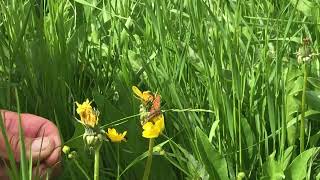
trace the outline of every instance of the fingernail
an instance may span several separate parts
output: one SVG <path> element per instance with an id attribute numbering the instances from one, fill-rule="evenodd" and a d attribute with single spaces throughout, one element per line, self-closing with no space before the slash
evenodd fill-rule
<path id="1" fill-rule="evenodd" d="M 36 139 L 32 142 L 32 146 L 31 148 L 33 152 L 38 152 L 42 151 L 48 147 L 50 143 L 50 140 L 47 138 L 38 138 L 40 139 Z"/>

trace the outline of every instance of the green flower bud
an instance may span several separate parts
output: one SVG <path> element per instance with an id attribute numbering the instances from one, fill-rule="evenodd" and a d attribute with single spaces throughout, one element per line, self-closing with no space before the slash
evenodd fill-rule
<path id="1" fill-rule="evenodd" d="M 65 145 L 64 147 L 63 145 L 62 151 L 64 154 L 68 154 L 70 151 L 70 147 Z"/>
<path id="2" fill-rule="evenodd" d="M 97 141 L 95 136 L 91 135 L 87 135 L 85 139 L 87 145 L 92 146 L 94 146 L 95 142 Z"/>
<path id="3" fill-rule="evenodd" d="M 166 154 L 165 153 L 164 149 L 163 151 L 162 149 L 159 154 L 162 155 Z"/>
<path id="4" fill-rule="evenodd" d="M 239 172 L 237 176 L 237 180 L 241 180 L 245 177 L 245 173 L 243 172 Z"/>
<path id="5" fill-rule="evenodd" d="M 99 134 L 96 136 L 98 141 L 102 142 L 103 140 L 103 135 L 101 134 Z"/>
<path id="6" fill-rule="evenodd" d="M 72 151 L 69 155 L 68 153 L 68 158 L 71 159 L 76 158 L 77 154 L 77 152 L 76 151 Z"/>
<path id="7" fill-rule="evenodd" d="M 155 152 L 160 152 L 162 149 L 162 147 L 160 146 L 155 146 L 154 148 Z"/>

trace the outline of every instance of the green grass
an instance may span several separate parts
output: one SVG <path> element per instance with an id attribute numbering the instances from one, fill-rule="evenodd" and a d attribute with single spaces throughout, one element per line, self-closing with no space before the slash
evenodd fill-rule
<path id="1" fill-rule="evenodd" d="M 0 0 L 0 108 L 18 111 L 19 104 L 22 112 L 28 112 L 46 117 L 56 123 L 63 137 L 63 142 L 76 150 L 78 154 L 76 161 L 63 157 L 63 172 L 60 179 L 86 179 L 83 171 L 93 178 L 93 154 L 85 149 L 80 135 L 84 133 L 82 126 L 75 121 L 75 101 L 81 102 L 86 98 L 92 99 L 101 113 L 101 123 L 105 128 L 115 126 L 121 130 L 128 130 L 128 142 L 120 144 L 119 153 L 115 144 L 105 143 L 101 149 L 100 179 L 116 179 L 118 167 L 122 179 L 142 179 L 148 147 L 148 141 L 141 137 L 141 127 L 137 115 L 139 111 L 139 103 L 131 91 L 131 85 L 137 85 L 142 89 L 160 93 L 165 117 L 166 127 L 164 134 L 155 141 L 155 145 L 160 144 L 165 153 L 154 152 L 150 179 L 236 179 L 240 172 L 245 172 L 245 179 L 280 179 L 284 176 L 288 179 L 313 179 L 320 178 L 319 154 L 320 136 L 320 70 L 319 57 L 315 54 L 307 64 L 308 74 L 304 79 L 304 65 L 298 64 L 296 53 L 302 45 L 302 39 L 307 37 L 311 40 L 310 48 L 313 53 L 319 53 L 320 23 L 320 2 L 316 0 L 264 1 L 256 0 L 237 1 L 173 0 L 152 0 L 148 1 L 118 0 L 69 0 L 31 0 L 27 1 L 11 0 Z M 17 88 L 20 104 L 15 96 L 15 88 Z M 16 178 L 18 172 L 12 171 L 12 176 Z M 28 171 L 26 161 L 23 170 Z"/>

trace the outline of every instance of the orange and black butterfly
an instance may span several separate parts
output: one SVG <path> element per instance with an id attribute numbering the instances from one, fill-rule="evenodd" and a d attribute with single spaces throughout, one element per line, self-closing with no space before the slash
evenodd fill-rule
<path id="1" fill-rule="evenodd" d="M 161 98 L 159 94 L 153 94 L 153 93 L 149 91 L 145 91 L 141 92 L 136 86 L 133 86 L 132 89 L 137 98 L 141 100 L 143 105 L 148 114 L 144 121 L 143 119 L 143 124 L 144 124 L 155 117 L 156 117 L 161 114 Z"/>
<path id="2" fill-rule="evenodd" d="M 148 121 L 153 118 L 161 114 L 161 99 L 160 95 L 156 94 L 155 95 L 152 102 L 151 103 L 151 107 L 149 111 L 149 116 L 148 114 L 147 121 Z"/>

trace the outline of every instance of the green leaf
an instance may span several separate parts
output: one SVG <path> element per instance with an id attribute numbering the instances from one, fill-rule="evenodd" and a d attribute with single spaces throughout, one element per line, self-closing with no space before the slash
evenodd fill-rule
<path id="1" fill-rule="evenodd" d="M 320 111 L 320 92 L 318 91 L 307 91 L 306 94 L 306 102 L 312 109 Z"/>
<path id="2" fill-rule="evenodd" d="M 90 3 L 84 0 L 75 0 L 75 2 L 77 2 L 86 6 L 87 6 L 98 9 L 98 10 L 102 10 L 101 9 Z"/>
<path id="3" fill-rule="evenodd" d="M 308 77 L 308 82 L 313 86 L 318 89 L 320 89 L 320 80 L 318 78 L 312 77 Z"/>
<path id="4" fill-rule="evenodd" d="M 315 7 L 316 7 L 314 3 L 307 0 L 298 0 L 297 9 L 298 10 L 302 12 L 303 14 L 307 16 L 311 16 L 312 14 L 312 8 Z M 296 6 L 297 0 L 291 0 L 291 2 L 294 6 L 295 4 Z"/>
<path id="5" fill-rule="evenodd" d="M 187 161 L 188 172 L 190 173 L 190 177 L 185 178 L 188 179 L 193 180 L 196 179 L 207 180 L 209 179 L 209 175 L 205 168 L 204 164 L 203 164 L 197 160 L 196 159 L 195 157 L 186 150 L 180 147 L 179 149 L 182 151 L 187 160 L 186 163 Z"/>
<path id="6" fill-rule="evenodd" d="M 220 121 L 221 120 L 217 120 L 213 122 L 211 128 L 209 135 L 209 141 L 212 142 L 212 138 L 215 137 L 215 133 Z"/>
<path id="7" fill-rule="evenodd" d="M 281 162 L 283 171 L 285 169 L 286 169 L 291 159 L 292 154 L 294 149 L 294 146 L 292 146 L 288 147 L 285 151 L 284 154 L 281 158 Z"/>
<path id="8" fill-rule="evenodd" d="M 253 154 L 253 145 L 255 141 L 255 137 L 253 132 L 246 118 L 241 118 L 242 135 L 243 135 L 245 142 L 247 148 L 248 146 L 248 150 L 249 158 L 253 158 L 251 157 L 255 154 Z"/>
<path id="9" fill-rule="evenodd" d="M 320 111 L 312 110 L 313 109 L 306 111 L 305 114 L 305 118 L 312 120 L 320 120 Z M 301 117 L 301 113 L 298 117 L 299 120 Z"/>
<path id="10" fill-rule="evenodd" d="M 305 151 L 295 158 L 289 166 L 285 171 L 285 173 L 286 179 L 291 180 L 301 180 L 305 178 L 306 176 L 307 168 L 307 164 L 310 158 L 318 152 L 319 148 L 312 148 L 310 149 Z"/>
<path id="11" fill-rule="evenodd" d="M 261 179 L 262 180 L 280 180 L 285 178 L 284 172 L 283 171 L 281 167 L 281 164 L 274 159 L 275 153 L 274 151 L 267 159 L 267 160 L 263 165 L 263 175 Z"/>
<path id="12" fill-rule="evenodd" d="M 318 144 L 320 137 L 320 131 L 318 131 L 318 132 L 310 137 L 310 146 L 312 147 L 320 145 Z"/>
<path id="13" fill-rule="evenodd" d="M 215 150 L 213 146 L 210 142 L 206 134 L 198 127 L 196 129 L 196 144 L 202 160 L 204 164 L 206 167 L 206 169 L 210 176 L 210 179 L 214 179 L 227 180 L 229 179 L 228 174 L 228 172 L 227 163 L 225 159 L 219 152 Z"/>

